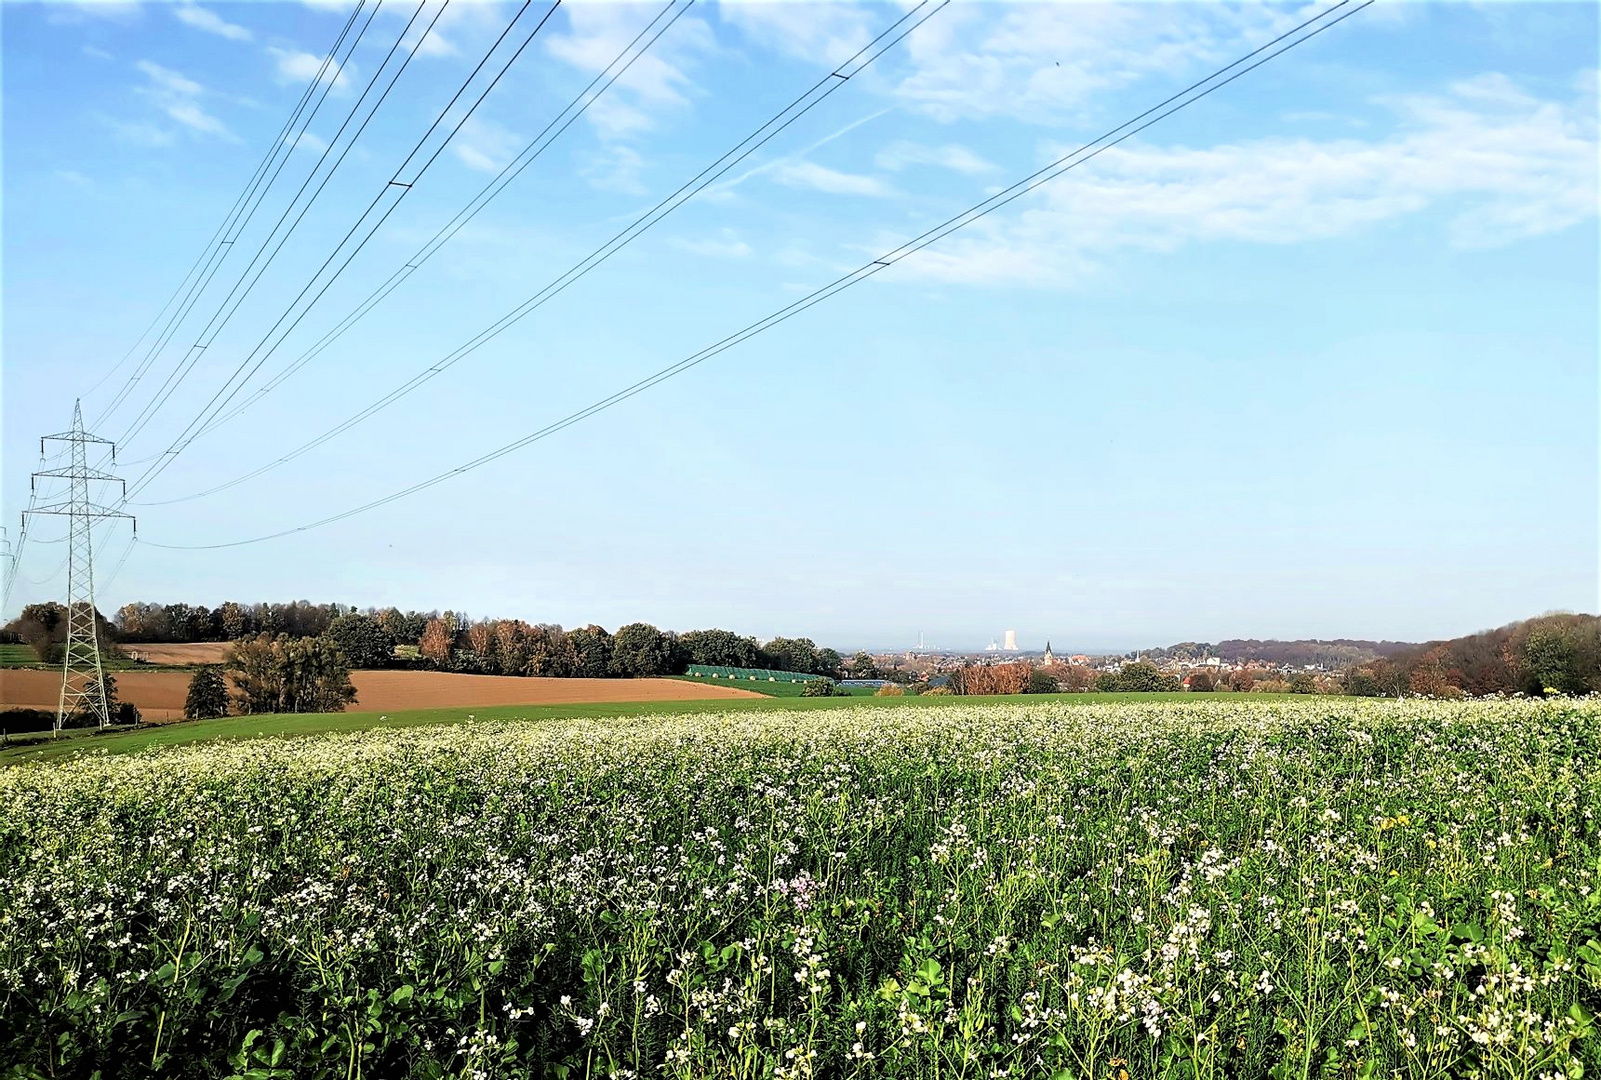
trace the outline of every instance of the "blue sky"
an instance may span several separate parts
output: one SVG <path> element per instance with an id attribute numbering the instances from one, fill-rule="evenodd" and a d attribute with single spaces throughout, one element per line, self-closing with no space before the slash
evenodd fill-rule
<path id="1" fill-rule="evenodd" d="M 420 494 L 290 538 L 218 550 L 160 550 L 245 539 L 319 519 L 473 459 L 695 351 L 889 249 L 1287 29 L 1316 7 L 954 3 L 720 181 L 527 319 L 370 420 L 291 463 L 211 497 L 162 505 L 266 464 L 433 364 L 545 285 L 766 120 L 905 11 L 885 4 L 696 3 L 596 104 L 454 239 L 352 330 L 233 420 L 187 445 L 133 500 L 142 539 L 100 594 L 105 610 L 132 599 L 324 599 L 615 626 L 626 621 L 806 636 L 837 646 L 980 645 L 1014 627 L 1023 646 L 1094 649 L 1243 636 L 1425 639 L 1468 632 L 1552 609 L 1598 609 L 1597 10 L 1592 4 L 1377 5 L 970 228 L 773 330 L 591 420 Z M 67 428 L 75 394 L 100 435 L 121 439 L 249 260 L 232 255 L 123 405 L 100 418 L 144 352 L 103 380 L 172 293 L 244 187 L 352 9 L 324 3 L 4 5 L 4 521 L 14 542 L 41 433 Z M 273 262 L 170 399 L 121 447 L 122 474 L 138 479 L 250 354 L 518 9 L 458 0 L 439 18 L 369 125 Z M 565 4 L 245 392 L 284 368 L 397 269 L 662 10 L 660 4 Z M 261 240 L 417 7 L 391 0 L 382 6 L 236 250 Z M 10 608 L 64 589 L 62 523 L 42 519 L 26 550 Z M 103 580 L 128 546 L 119 524 L 98 537 Z"/>

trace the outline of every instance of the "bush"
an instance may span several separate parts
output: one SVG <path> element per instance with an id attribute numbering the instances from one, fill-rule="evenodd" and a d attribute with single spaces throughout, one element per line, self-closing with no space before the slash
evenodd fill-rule
<path id="1" fill-rule="evenodd" d="M 1289 682 L 1288 691 L 1294 694 L 1313 694 L 1317 693 L 1316 681 L 1310 673 L 1301 672 L 1294 675 Z"/>
<path id="2" fill-rule="evenodd" d="M 888 683 L 877 690 L 874 695 L 876 697 L 896 697 L 905 696 L 905 689 L 899 685 L 892 683 Z"/>
<path id="3" fill-rule="evenodd" d="M 922 691 L 920 696 L 954 696 L 954 692 L 949 686 L 941 685 L 939 686 L 932 686 Z"/>
<path id="4" fill-rule="evenodd" d="M 1155 692 L 1163 689 L 1162 675 L 1152 663 L 1139 661 L 1124 665 L 1116 677 L 1117 689 L 1126 692 Z"/>
<path id="5" fill-rule="evenodd" d="M 1189 676 L 1189 688 L 1191 692 L 1212 692 L 1215 688 L 1211 674 L 1205 671 L 1196 671 Z"/>
<path id="6" fill-rule="evenodd" d="M 139 710 L 130 702 L 124 701 L 116 705 L 112 712 L 111 719 L 114 724 L 134 726 L 141 723 L 142 716 Z"/>
<path id="7" fill-rule="evenodd" d="M 825 697 L 836 696 L 836 687 L 832 680 L 825 678 L 817 678 L 808 680 L 802 685 L 801 697 Z"/>
<path id="8" fill-rule="evenodd" d="M 9 734 L 53 730 L 55 714 L 50 711 L 20 708 L 14 708 L 0 711 L 0 731 Z"/>

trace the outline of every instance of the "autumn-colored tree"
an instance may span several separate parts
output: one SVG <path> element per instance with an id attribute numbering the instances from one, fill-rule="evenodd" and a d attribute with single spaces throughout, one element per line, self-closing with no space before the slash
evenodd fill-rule
<path id="1" fill-rule="evenodd" d="M 1203 670 L 1193 672 L 1188 678 L 1187 683 L 1190 692 L 1212 692 L 1215 688 L 1211 674 Z"/>
<path id="2" fill-rule="evenodd" d="M 491 657 L 494 644 L 494 636 L 492 624 L 487 621 L 480 621 L 469 626 L 467 632 L 468 646 L 475 655 L 482 659 L 487 659 Z"/>
<path id="3" fill-rule="evenodd" d="M 230 600 L 222 604 L 217 610 L 219 628 L 224 639 L 231 641 L 250 635 L 255 626 L 254 614 L 242 604 Z"/>
<path id="4" fill-rule="evenodd" d="M 1046 666 L 1043 670 L 1054 678 L 1060 691 L 1065 692 L 1084 692 L 1094 688 L 1096 673 L 1087 666 L 1059 662 Z"/>
<path id="5" fill-rule="evenodd" d="M 582 663 L 574 640 L 557 625 L 542 624 L 530 629 L 529 644 L 528 674 L 549 677 L 571 677 L 580 674 Z"/>
<path id="6" fill-rule="evenodd" d="M 950 684 L 954 693 L 961 695 L 1004 695 L 1021 694 L 1027 692 L 1033 666 L 1023 662 L 992 665 L 965 665 L 952 674 Z"/>
<path id="7" fill-rule="evenodd" d="M 492 652 L 495 670 L 501 675 L 520 676 L 528 673 L 530 653 L 530 626 L 521 620 L 499 620 L 492 624 L 493 640 Z"/>
<path id="8" fill-rule="evenodd" d="M 419 641 L 419 650 L 422 656 L 440 665 L 445 665 L 449 662 L 452 643 L 452 636 L 443 620 L 439 618 L 430 618 Z"/>

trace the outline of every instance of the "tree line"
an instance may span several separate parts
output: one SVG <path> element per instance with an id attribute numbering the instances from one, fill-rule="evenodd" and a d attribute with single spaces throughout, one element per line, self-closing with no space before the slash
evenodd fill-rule
<path id="1" fill-rule="evenodd" d="M 1363 696 L 1427 695 L 1437 697 L 1482 696 L 1519 693 L 1536 696 L 1553 693 L 1576 695 L 1601 692 L 1601 618 L 1589 615 L 1551 614 L 1459 638 L 1424 644 L 1402 653 L 1351 669 L 1344 678 L 1347 693 Z"/>
<path id="2" fill-rule="evenodd" d="M 852 662 L 807 638 L 775 638 L 765 643 L 718 628 L 677 633 L 634 622 L 611 632 L 595 624 L 568 630 L 559 625 L 514 619 L 472 619 L 453 611 L 404 611 L 395 607 L 361 610 L 351 605 L 299 601 L 284 603 L 224 603 L 213 608 L 201 604 L 134 602 L 121 606 L 110 624 L 98 615 L 104 649 L 117 644 L 223 642 L 287 635 L 290 639 L 327 638 L 338 646 L 352 669 L 415 667 L 459 673 L 560 677 L 642 677 L 682 674 L 690 664 L 784 670 L 830 678 L 878 676 L 870 657 L 861 654 Z M 65 609 L 57 603 L 31 604 L 5 630 L 12 639 L 32 644 L 43 662 L 55 662 L 66 631 Z"/>
<path id="3" fill-rule="evenodd" d="M 427 621 L 417 645 L 420 660 L 438 670 L 482 674 L 596 678 L 665 676 L 684 673 L 690 664 L 775 669 L 839 678 L 845 665 L 839 653 L 805 638 L 775 638 L 764 644 L 721 628 L 674 633 L 643 622 L 627 624 L 612 632 L 594 624 L 569 630 L 554 624 L 533 624 L 517 619 L 483 620 L 463 624 L 450 612 Z M 329 629 L 336 640 L 359 636 L 367 645 L 359 651 L 363 658 L 375 659 L 385 643 L 370 621 L 360 616 L 346 616 Z M 356 667 L 367 666 L 346 648 Z"/>

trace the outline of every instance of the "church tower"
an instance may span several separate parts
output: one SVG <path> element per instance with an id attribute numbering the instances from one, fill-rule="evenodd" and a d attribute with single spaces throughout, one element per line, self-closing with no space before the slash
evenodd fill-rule
<path id="1" fill-rule="evenodd" d="M 1052 650 L 1049 642 L 1047 642 L 1043 656 L 1043 664 L 1047 666 L 1056 663 L 1056 659 Z"/>

